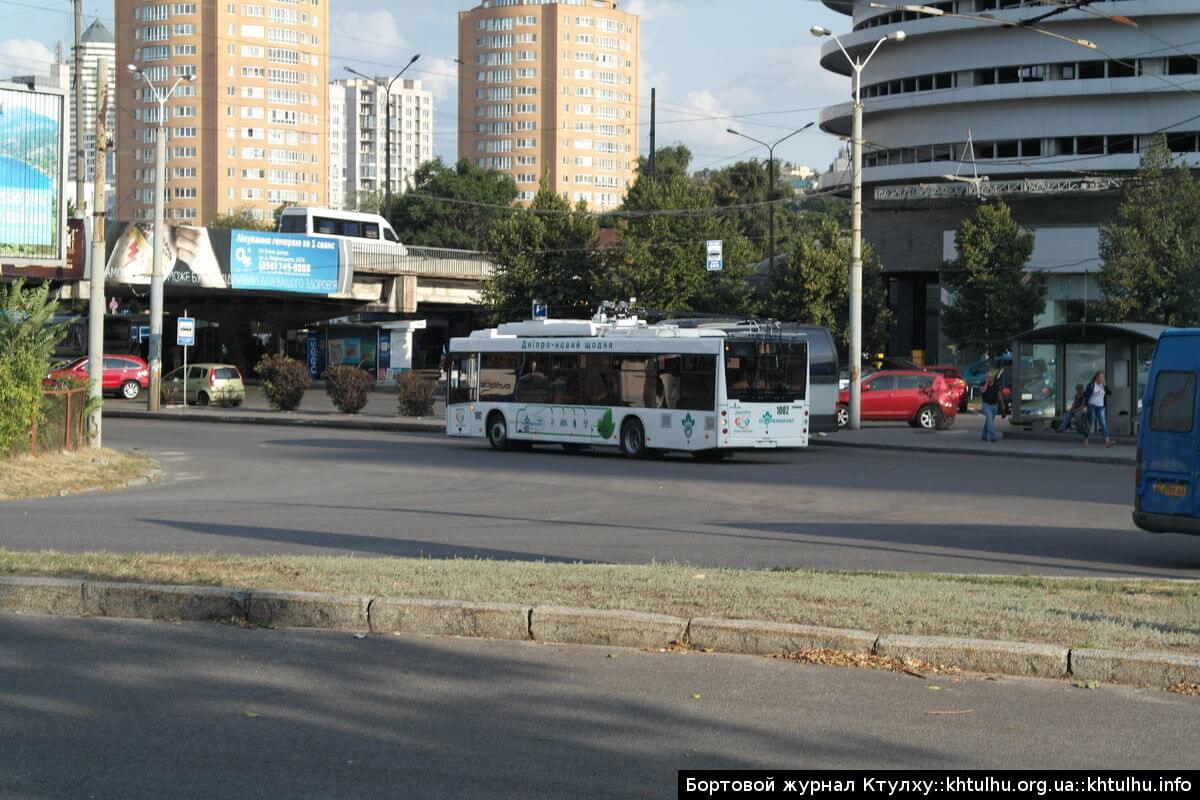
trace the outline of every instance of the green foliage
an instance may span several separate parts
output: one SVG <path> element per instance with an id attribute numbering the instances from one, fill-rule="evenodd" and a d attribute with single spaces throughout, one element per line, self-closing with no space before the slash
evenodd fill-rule
<path id="1" fill-rule="evenodd" d="M 429 416 L 433 410 L 437 387 L 436 382 L 413 372 L 409 371 L 400 375 L 396 382 L 398 405 L 398 412 L 401 416 L 418 417 Z"/>
<path id="2" fill-rule="evenodd" d="M 600 276 L 597 239 L 598 230 L 596 217 L 586 213 L 586 205 L 582 202 L 574 208 L 543 181 L 530 206 L 533 213 L 518 213 L 494 224 L 487 238 L 487 247 L 497 271 L 484 289 L 484 299 L 495 321 L 523 318 L 535 298 L 548 304 L 552 317 L 589 317 L 602 297 L 597 296 L 596 283 Z M 555 213 L 538 214 L 538 210 Z"/>
<path id="3" fill-rule="evenodd" d="M 336 408 L 343 413 L 356 414 L 364 408 L 367 402 L 368 393 L 374 383 L 373 377 L 366 371 L 354 366 L 346 365 L 338 365 L 328 369 L 325 376 L 327 393 Z"/>
<path id="4" fill-rule="evenodd" d="M 615 428 L 613 417 L 611 409 L 606 409 L 597 424 L 596 430 L 604 439 L 608 439 L 613 435 Z"/>
<path id="5" fill-rule="evenodd" d="M 1104 297 L 1103 312 L 1107 318 L 1117 321 L 1154 322 L 1173 326 L 1188 327 L 1200 324 L 1200 306 L 1195 302 L 1200 293 L 1200 188 L 1187 165 L 1175 166 L 1164 137 L 1159 136 L 1149 150 L 1143 154 L 1141 167 L 1136 177 L 1126 182 L 1116 219 L 1102 225 L 1100 231 L 1100 252 L 1102 268 L 1098 278 Z"/>
<path id="6" fill-rule="evenodd" d="M 262 387 L 264 395 L 272 408 L 283 411 L 291 411 L 299 407 L 305 392 L 311 385 L 311 377 L 305 362 L 279 354 L 265 355 L 257 364 L 255 371 L 263 381 Z"/>
<path id="7" fill-rule="evenodd" d="M 626 218 L 618 225 L 619 242 L 605 253 L 605 277 L 600 284 L 609 299 L 637 298 L 640 305 L 670 313 L 705 312 L 737 315 L 751 312 L 751 294 L 747 280 L 758 252 L 752 243 L 738 231 L 736 218 L 728 214 L 712 213 L 718 208 L 711 190 L 685 173 L 691 154 L 683 145 L 659 151 L 654 177 L 641 173 L 628 191 L 622 210 L 634 212 L 679 211 L 675 214 L 656 213 Z M 724 270 L 710 273 L 705 270 L 707 239 L 724 241 Z"/>
<path id="8" fill-rule="evenodd" d="M 843 353 L 848 352 L 849 336 L 849 279 L 850 241 L 837 217 L 831 214 L 820 214 L 797 221 L 791 243 L 786 250 L 777 250 L 778 262 L 770 274 L 768 308 L 770 316 L 776 319 L 823 325 L 829 328 Z M 863 347 L 866 352 L 880 352 L 885 344 L 890 316 L 879 261 L 871 247 L 863 244 Z"/>
<path id="9" fill-rule="evenodd" d="M 276 217 L 269 219 L 260 219 L 255 217 L 252 208 L 247 206 L 237 208 L 225 213 L 220 213 L 213 216 L 208 223 L 208 227 L 262 231 L 273 231 L 277 229 L 277 219 L 280 209 L 276 209 Z"/>
<path id="10" fill-rule="evenodd" d="M 999 200 L 981 205 L 972 216 L 963 220 L 956 233 L 957 258 L 943 265 L 942 283 L 954 293 L 953 303 L 942 312 L 946 332 L 963 348 L 994 355 L 1007 351 L 1015 335 L 1032 327 L 1036 316 L 1045 309 L 1047 289 L 1044 274 L 1026 271 L 1025 266 L 1034 248 L 1034 234 L 1023 230 L 1013 219 L 1009 207 Z"/>
<path id="11" fill-rule="evenodd" d="M 476 250 L 484 250 L 489 230 L 499 220 L 506 218 L 512 212 L 487 206 L 509 206 L 516 199 L 518 191 L 512 178 L 497 171 L 480 168 L 464 158 L 451 168 L 439 158 L 421 165 L 416 171 L 410 191 L 394 199 L 390 223 L 405 244 Z M 465 202 L 447 202 L 430 198 L 449 198 Z"/>
<path id="12" fill-rule="evenodd" d="M 28 441 L 32 427 L 44 419 L 42 380 L 49 371 L 55 347 L 65 335 L 65 328 L 52 322 L 58 304 L 49 297 L 49 283 L 27 290 L 22 279 L 7 285 L 0 284 L 0 454 L 7 454 Z"/>

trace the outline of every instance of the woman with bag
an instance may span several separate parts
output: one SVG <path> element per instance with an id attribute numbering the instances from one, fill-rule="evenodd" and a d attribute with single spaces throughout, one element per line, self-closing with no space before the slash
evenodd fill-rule
<path id="1" fill-rule="evenodd" d="M 1111 392 L 1110 388 L 1106 385 L 1104 372 L 1100 371 L 1095 374 L 1085 390 L 1085 401 L 1087 412 L 1087 427 L 1085 428 L 1083 442 L 1084 447 L 1090 446 L 1090 434 L 1094 424 L 1098 426 L 1104 438 L 1105 447 L 1112 447 L 1116 442 L 1110 437 L 1106 417 L 1106 406 L 1108 397 Z"/>

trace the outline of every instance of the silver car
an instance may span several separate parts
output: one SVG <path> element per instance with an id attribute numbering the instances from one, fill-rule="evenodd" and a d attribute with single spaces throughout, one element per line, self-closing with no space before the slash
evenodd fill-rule
<path id="1" fill-rule="evenodd" d="M 178 403 L 183 398 L 188 405 L 206 406 L 214 403 L 223 406 L 241 406 L 245 398 L 245 387 L 239 370 L 234 365 L 215 363 L 200 363 L 187 365 L 186 394 L 185 398 L 184 368 L 180 367 L 162 378 L 162 402 L 167 403 Z"/>

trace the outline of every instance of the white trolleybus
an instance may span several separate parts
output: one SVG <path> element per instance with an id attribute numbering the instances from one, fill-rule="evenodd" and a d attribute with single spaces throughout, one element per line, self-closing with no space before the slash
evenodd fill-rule
<path id="1" fill-rule="evenodd" d="M 699 458 L 720 458 L 738 449 L 806 447 L 810 429 L 808 333 L 752 322 L 686 327 L 669 323 L 649 325 L 635 317 L 610 317 L 602 311 L 592 320 L 537 320 L 504 324 L 450 341 L 447 386 L 447 433 L 452 436 L 485 437 L 495 449 L 525 449 L 533 444 L 556 443 L 569 450 L 615 445 L 628 457 L 642 458 L 668 451 L 689 451 Z"/>

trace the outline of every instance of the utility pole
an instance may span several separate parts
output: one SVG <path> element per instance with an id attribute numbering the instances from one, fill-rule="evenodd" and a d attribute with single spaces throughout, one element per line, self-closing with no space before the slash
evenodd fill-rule
<path id="1" fill-rule="evenodd" d="M 88 333 L 89 400 L 93 407 L 89 421 L 90 446 L 99 449 L 102 445 L 102 394 L 104 350 L 105 281 L 105 185 L 107 138 L 107 74 L 108 62 L 104 57 L 97 60 L 97 105 L 98 115 L 95 130 L 96 139 L 93 196 L 93 229 L 91 252 Z M 77 185 L 82 187 L 82 174 L 78 173 Z"/>
<path id="2" fill-rule="evenodd" d="M 81 220 L 84 216 L 85 199 L 84 180 L 86 165 L 84 138 L 82 67 L 81 49 L 82 0 L 74 0 L 74 62 L 73 66 L 74 84 L 74 128 L 76 144 L 75 149 L 75 173 L 76 177 L 75 194 L 75 216 Z"/>
<path id="3" fill-rule="evenodd" d="M 768 199 L 769 221 L 768 244 L 768 270 L 773 269 L 775 262 L 775 244 L 774 225 L 776 170 L 773 152 L 775 147 L 784 141 L 808 129 L 815 123 L 810 122 L 773 143 L 767 143 L 741 133 L 731 128 L 727 129 L 728 133 L 750 140 L 767 148 L 769 156 L 769 176 Z"/>
<path id="4" fill-rule="evenodd" d="M 130 72 L 140 75 L 151 91 L 158 105 L 158 115 L 156 135 L 156 158 L 153 244 L 150 300 L 149 385 L 147 404 L 148 411 L 155 412 L 160 410 L 162 356 L 163 298 L 163 275 L 162 254 L 165 241 L 164 214 L 166 143 L 166 104 L 181 81 L 195 81 L 195 74 L 180 76 L 166 92 L 160 92 L 147 75 L 133 63 L 126 66 Z"/>
<path id="5" fill-rule="evenodd" d="M 652 87 L 651 92 L 650 117 L 649 151 L 648 171 L 651 176 L 655 176 L 656 156 L 656 88 Z"/>
<path id="6" fill-rule="evenodd" d="M 861 426 L 862 311 L 862 187 L 863 107 L 861 99 L 861 73 L 873 56 L 886 41 L 902 42 L 907 37 L 903 31 L 896 31 L 878 40 L 865 59 L 859 60 L 851 57 L 838 38 L 828 28 L 813 26 L 810 30 L 815 37 L 831 36 L 842 51 L 853 72 L 852 175 L 852 207 L 849 320 L 850 332 L 849 359 L 849 428 L 857 431 Z"/>

